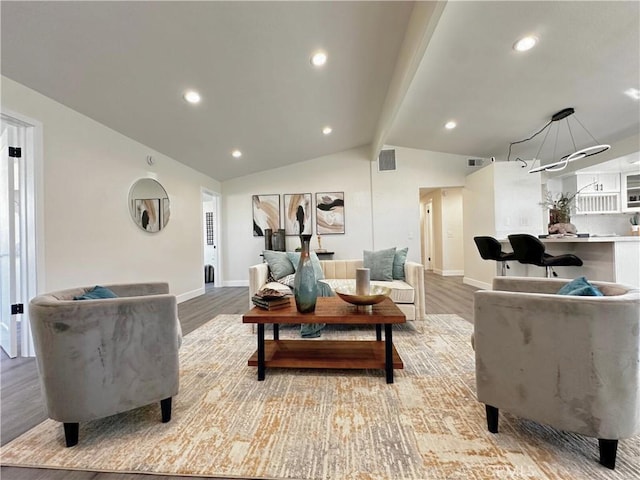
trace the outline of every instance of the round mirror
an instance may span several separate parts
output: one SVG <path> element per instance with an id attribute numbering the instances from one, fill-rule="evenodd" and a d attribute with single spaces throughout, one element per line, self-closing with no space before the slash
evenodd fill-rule
<path id="1" fill-rule="evenodd" d="M 169 220 L 170 212 L 170 202 L 167 193 L 161 184 L 155 180 L 150 178 L 143 178 L 135 182 L 132 186 L 129 192 L 129 206 L 131 217 L 138 227 L 148 232 L 157 232 L 166 227 Z"/>

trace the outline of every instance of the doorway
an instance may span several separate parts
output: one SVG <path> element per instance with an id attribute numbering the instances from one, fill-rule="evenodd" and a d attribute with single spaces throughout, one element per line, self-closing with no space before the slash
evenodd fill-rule
<path id="1" fill-rule="evenodd" d="M 219 239 L 219 199 L 217 194 L 203 189 L 202 194 L 203 235 L 203 261 L 205 277 L 205 288 L 211 284 L 216 287 L 221 286 Z"/>
<path id="2" fill-rule="evenodd" d="M 33 345 L 28 317 L 28 300 L 36 295 L 36 233 L 35 180 L 37 145 L 41 145 L 41 127 L 34 122 L 30 124 L 14 115 L 3 112 L 1 116 L 0 143 L 1 158 L 0 173 L 0 259 L 0 346 L 11 359 L 20 356 L 33 356 Z"/>

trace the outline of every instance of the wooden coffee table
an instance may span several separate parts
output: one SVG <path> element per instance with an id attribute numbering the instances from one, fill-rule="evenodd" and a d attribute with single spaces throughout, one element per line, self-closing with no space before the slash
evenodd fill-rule
<path id="1" fill-rule="evenodd" d="M 257 323 L 257 350 L 249 359 L 248 366 L 258 366 L 258 381 L 264 380 L 266 367 L 291 368 L 358 369 L 385 369 L 387 383 L 393 383 L 393 369 L 403 369 L 403 363 L 392 342 L 392 324 L 406 323 L 406 317 L 389 297 L 375 306 L 365 308 L 352 305 L 337 297 L 318 297 L 315 312 L 306 314 L 298 313 L 293 297 L 289 307 L 270 311 L 254 307 L 243 316 L 243 323 Z M 279 324 L 300 324 L 303 323 L 376 325 L 376 341 L 356 340 L 279 340 Z M 265 324 L 273 324 L 273 340 L 265 340 Z M 382 342 L 382 324 L 385 331 L 385 340 Z"/>

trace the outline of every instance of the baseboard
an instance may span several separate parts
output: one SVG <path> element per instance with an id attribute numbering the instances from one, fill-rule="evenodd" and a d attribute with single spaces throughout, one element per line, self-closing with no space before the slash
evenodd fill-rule
<path id="1" fill-rule="evenodd" d="M 248 287 L 249 285 L 249 281 L 247 280 L 238 280 L 234 281 L 224 281 L 222 286 L 225 287 Z"/>
<path id="2" fill-rule="evenodd" d="M 440 274 L 443 276 L 463 276 L 464 274 L 464 270 L 445 270 Z"/>
<path id="3" fill-rule="evenodd" d="M 206 292 L 205 291 L 204 287 L 198 289 L 175 296 L 178 304 L 199 296 L 204 294 Z"/>
<path id="4" fill-rule="evenodd" d="M 488 283 L 479 281 L 468 277 L 463 277 L 463 284 L 467 284 L 484 290 L 492 290 L 492 285 Z"/>

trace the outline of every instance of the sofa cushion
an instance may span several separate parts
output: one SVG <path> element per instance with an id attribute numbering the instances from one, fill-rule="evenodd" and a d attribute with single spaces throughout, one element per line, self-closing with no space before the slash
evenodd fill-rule
<path id="1" fill-rule="evenodd" d="M 394 248 L 376 251 L 371 251 L 365 250 L 363 253 L 363 266 L 370 269 L 370 280 L 389 281 L 393 280 L 393 263 L 396 249 Z"/>
<path id="2" fill-rule="evenodd" d="M 274 279 L 277 280 L 285 276 L 295 272 L 294 266 L 287 255 L 287 252 L 265 250 L 263 253 L 265 259 L 269 266 L 269 270 Z"/>
<path id="3" fill-rule="evenodd" d="M 586 296 L 603 296 L 602 292 L 596 287 L 587 281 L 587 279 L 583 276 L 581 276 L 564 285 L 556 294 L 563 295 Z"/>
<path id="4" fill-rule="evenodd" d="M 75 300 L 104 299 L 111 298 L 116 298 L 118 297 L 113 291 L 108 288 L 100 286 L 95 286 L 93 289 L 87 290 L 84 294 L 72 297 Z"/>
<path id="5" fill-rule="evenodd" d="M 404 304 L 410 304 L 414 303 L 415 295 L 415 291 L 412 286 L 403 281 L 398 280 L 388 281 L 372 281 L 370 285 L 383 286 L 391 289 L 390 297 L 395 303 Z M 334 291 L 338 288 L 345 288 L 350 287 L 355 288 L 355 279 L 323 279 L 322 281 L 330 286 Z"/>
<path id="6" fill-rule="evenodd" d="M 392 272 L 392 276 L 394 280 L 405 280 L 405 273 L 404 269 L 408 252 L 408 247 L 400 249 L 396 249 L 393 262 Z"/>

